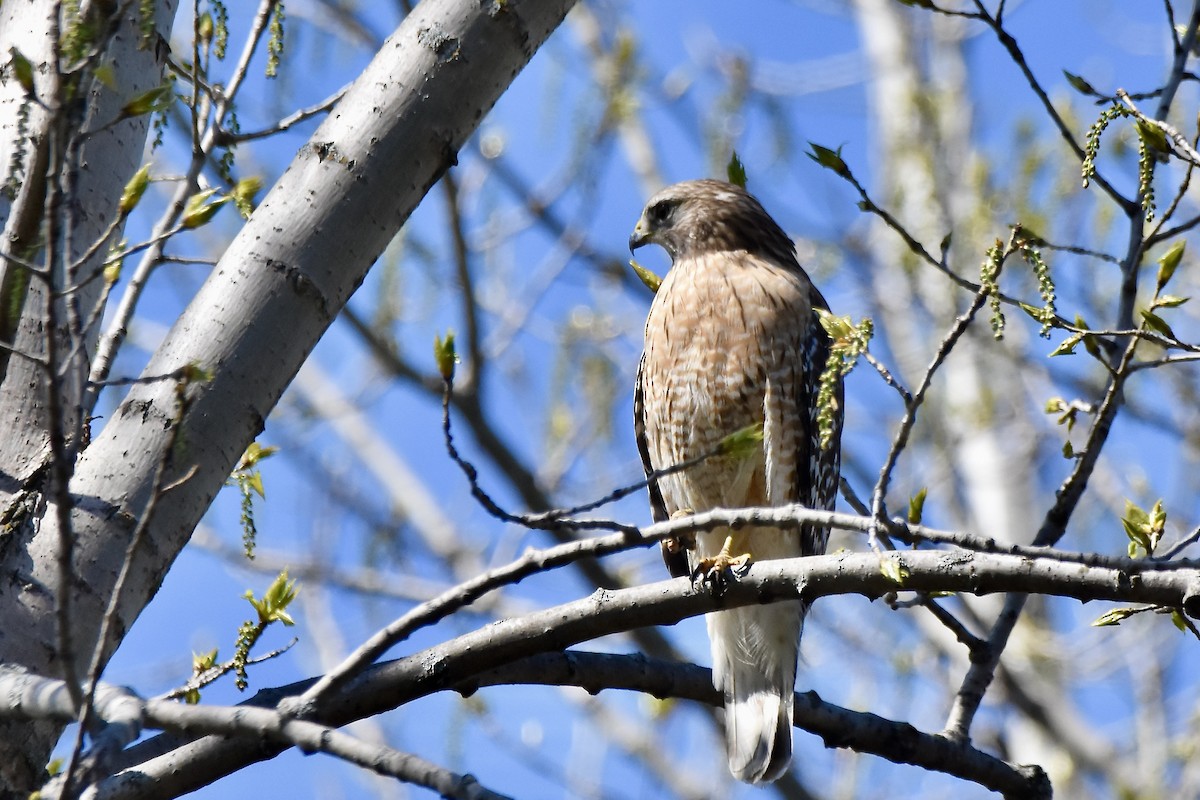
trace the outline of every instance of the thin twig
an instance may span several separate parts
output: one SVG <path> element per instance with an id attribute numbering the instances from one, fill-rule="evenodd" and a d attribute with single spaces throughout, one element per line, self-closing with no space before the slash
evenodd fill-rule
<path id="1" fill-rule="evenodd" d="M 1162 241 L 1168 240 L 1188 231 L 1200 224 L 1200 215 L 1191 218 L 1185 222 L 1164 231 L 1160 231 L 1146 238 L 1146 247 L 1149 248 L 1157 244 Z"/>
<path id="2" fill-rule="evenodd" d="M 1039 248 L 1059 252 L 1063 252 L 1095 259 L 1116 265 L 1121 265 L 1121 260 L 1116 256 L 1100 251 L 1076 245 L 1063 245 L 1050 242 L 1036 235 L 1029 235 L 1029 230 L 1024 231 L 1029 242 Z"/>
<path id="3" fill-rule="evenodd" d="M 795 528 L 815 521 L 839 528 L 835 520 L 853 520 L 853 524 L 862 525 L 866 522 L 844 515 L 813 511 L 801 506 L 786 506 L 767 509 L 720 510 L 656 524 L 642 531 L 630 525 L 620 532 L 603 537 L 581 540 L 538 550 L 529 550 L 517 560 L 489 571 L 448 590 L 438 597 L 414 608 L 375 634 L 337 667 L 330 671 L 304 693 L 296 713 L 308 714 L 390 648 L 421 628 L 435 623 L 494 589 L 515 583 L 531 575 L 570 564 L 583 558 L 592 558 L 645 546 L 681 533 L 727 526 L 735 528 L 770 520 Z"/>
<path id="4" fill-rule="evenodd" d="M 1200 32 L 1200 2 L 1194 2 L 1191 15 L 1184 33 L 1180 38 L 1174 52 L 1174 60 L 1161 94 L 1155 116 L 1158 120 L 1165 120 L 1169 115 L 1170 108 L 1176 93 L 1185 75 L 1186 65 L 1191 53 L 1197 42 L 1198 32 Z"/>
<path id="5" fill-rule="evenodd" d="M 292 127 L 311 118 L 327 112 L 336 105 L 347 91 L 348 87 L 343 87 L 325 99 L 311 106 L 295 111 L 272 126 L 256 131 L 245 133 L 237 133 L 218 127 L 215 141 L 216 145 L 226 147 L 248 141 L 269 137 L 288 130 Z"/>
<path id="6" fill-rule="evenodd" d="M 448 170 L 442 177 L 441 181 L 452 246 L 455 273 L 461 298 L 461 316 L 465 328 L 466 360 L 470 370 L 468 381 L 469 391 L 474 393 L 480 390 L 486 365 L 481 345 L 480 322 L 480 310 L 476 297 L 475 285 L 471 272 L 470 252 L 464 228 L 465 223 L 459 205 L 459 194 L 457 180 L 453 171 Z"/>
<path id="7" fill-rule="evenodd" d="M 946 276 L 956 285 L 973 293 L 979 293 L 983 288 L 980 284 L 965 278 L 956 273 L 947 265 L 945 253 L 939 258 L 935 258 L 907 229 L 891 212 L 876 203 L 848 166 L 837 173 L 855 188 L 860 198 L 859 206 L 862 211 L 876 215 L 888 227 L 898 234 L 912 253 L 929 265 Z M 995 297 L 1004 304 L 1023 309 L 1029 304 L 1017 298 L 1002 292 L 996 292 Z M 1068 327 L 1070 323 L 1067 319 L 1057 315 L 1050 321 L 1053 327 Z M 1013 231 L 1024 236 L 1024 232 L 1015 225 Z M 1041 244 L 1041 239 L 1034 239 L 1037 243 Z"/>
<path id="8" fill-rule="evenodd" d="M 1188 535 L 1172 546 L 1164 553 L 1150 557 L 1156 561 L 1169 561 L 1176 557 L 1186 549 L 1200 540 L 1200 527 L 1197 527 Z"/>
<path id="9" fill-rule="evenodd" d="M 940 344 L 915 393 L 906 405 L 905 412 L 898 426 L 872 494 L 871 509 L 872 516 L 882 525 L 886 516 L 885 499 L 892 473 L 901 454 L 907 445 L 912 429 L 916 422 L 918 411 L 932 382 L 933 376 L 970 325 L 978 311 L 982 308 L 990 294 L 988 289 L 981 287 L 966 312 L 958 316 Z M 1005 257 L 1010 254 L 1016 234 L 1015 230 L 1005 251 Z M 873 530 L 871 540 L 873 548 L 878 530 Z M 1001 258 L 997 268 L 1002 267 L 1005 258 Z"/>
<path id="10" fill-rule="evenodd" d="M 1187 196 L 1193 174 L 1197 165 L 1192 162 L 1188 161 L 1183 176 L 1167 209 L 1161 213 L 1154 227 L 1146 236 L 1146 246 L 1148 250 L 1156 242 L 1164 227 L 1174 216 L 1183 200 Z M 1200 130 L 1190 143 L 1193 150 L 1200 144 Z"/>
<path id="11" fill-rule="evenodd" d="M 442 399 L 442 419 L 443 437 L 448 454 L 468 480 L 471 493 L 489 514 L 499 520 L 536 530 L 604 530 L 621 531 L 635 536 L 639 530 L 634 526 L 608 519 L 584 519 L 577 516 L 617 501 L 635 492 L 641 491 L 660 478 L 679 473 L 722 454 L 725 450 L 721 445 L 698 456 L 660 470 L 654 470 L 642 480 L 616 489 L 598 499 L 572 508 L 556 509 L 530 514 L 515 514 L 504 509 L 481 487 L 477 469 L 461 455 L 454 443 L 451 425 L 450 403 L 454 392 L 452 378 L 445 381 Z"/>
<path id="12" fill-rule="evenodd" d="M 506 800 L 506 796 L 487 790 L 471 776 L 458 774 L 419 757 L 384 745 L 367 743 L 328 725 L 284 717 L 275 710 L 244 705 L 235 707 L 185 704 L 163 699 L 145 700 L 124 689 L 105 686 L 105 706 L 122 728 L 123 738 L 133 740 L 144 725 L 182 733 L 216 735 L 242 741 L 273 742 L 308 753 L 322 752 L 371 771 L 430 789 L 444 797 L 465 800 Z M 63 688 L 60 681 L 29 675 L 0 674 L 0 678 L 15 684 L 9 691 L 24 701 L 18 708 L 37 708 L 44 719 L 71 720 L 70 705 L 54 701 Z M 69 787 L 64 777 L 50 780 L 42 792 L 43 796 L 68 797 Z M 98 753 L 97 763 L 108 760 Z"/>
<path id="13" fill-rule="evenodd" d="M 856 513 L 865 518 L 870 518 L 870 511 L 867 505 L 860 499 L 847 479 L 843 476 L 839 476 L 839 484 L 841 493 L 843 497 Z"/>
<path id="14" fill-rule="evenodd" d="M 55 590 L 55 612 L 57 627 L 57 653 L 68 692 L 77 710 L 82 707 L 83 694 L 79 684 L 71 631 L 74 571 L 73 567 L 74 539 L 71 516 L 73 501 L 69 489 L 69 480 L 74 468 L 74 455 L 66 439 L 64 428 L 66 411 L 63 405 L 57 299 L 53 291 L 47 291 L 44 315 L 47 372 L 46 403 L 51 461 L 51 482 L 58 528 L 57 575 Z M 46 227 L 45 246 L 45 266 L 50 275 L 66 275 L 58 267 L 58 262 L 66 257 L 62 252 L 61 229 L 63 152 L 66 145 L 63 102 L 65 94 L 64 77 L 57 68 L 62 58 L 58 13 L 51 15 L 49 36 L 52 43 L 52 67 L 47 74 L 48 90 L 53 118 L 49 133 L 47 166 L 43 179 L 48 188 L 42 216 Z"/>
<path id="15" fill-rule="evenodd" d="M 1167 349 L 1174 349 L 1194 353 L 1200 353 L 1200 345 L 1191 344 L 1175 338 L 1169 337 L 1157 331 L 1141 328 L 1114 329 L 1098 330 L 1080 327 L 1071 322 L 1057 326 L 1069 332 L 1083 334 L 1090 336 L 1128 340 L 1133 339 L 1140 339 Z"/>
<path id="16" fill-rule="evenodd" d="M 1147 125 L 1157 128 L 1167 136 L 1174 145 L 1177 155 L 1187 162 L 1195 166 L 1200 166 L 1200 155 L 1184 135 L 1176 128 L 1163 120 L 1150 118 L 1139 109 L 1128 94 L 1122 89 L 1117 89 L 1117 96 L 1130 110 L 1137 119 Z"/>
<path id="17" fill-rule="evenodd" d="M 886 367 L 867 350 L 864 350 L 861 355 L 876 371 L 880 375 L 887 385 L 895 389 L 906 406 L 912 403 L 912 395 L 893 375 Z"/>
<path id="18" fill-rule="evenodd" d="M 193 148 L 188 170 L 162 216 L 153 229 L 146 253 L 139 263 L 126 289 L 106 333 L 102 336 L 93 359 L 90 380 L 93 388 L 88 392 L 84 405 L 85 411 L 89 413 L 94 409 L 99 393 L 96 387 L 106 380 L 149 278 L 160 262 L 164 244 L 179 228 L 187 200 L 197 187 L 200 174 L 207 161 L 208 154 L 215 146 L 218 128 L 224 121 L 245 78 L 252 58 L 269 24 L 271 12 L 277 0 L 261 0 L 260 4 L 237 65 L 225 89 L 212 103 L 212 121 L 203 135 L 199 135 L 198 83 L 194 85 L 191 113 L 193 120 Z M 204 94 L 207 103 L 210 95 Z M 193 76 L 199 80 L 198 73 Z"/>
<path id="19" fill-rule="evenodd" d="M 1169 356 L 1154 360 L 1132 363 L 1129 367 L 1129 372 L 1131 373 L 1143 370 L 1157 368 L 1162 366 L 1200 361 L 1200 352 L 1193 352 L 1184 354 Z"/>
<path id="20" fill-rule="evenodd" d="M 1061 137 L 1082 164 L 1087 156 L 1065 121 L 1032 71 L 1015 38 L 1004 28 L 1000 13 L 993 17 L 989 14 L 982 0 L 973 0 L 979 12 L 979 18 L 991 27 L 1000 42 L 1024 76 L 1028 84 L 1041 103 L 1045 111 L 1059 132 Z M 1140 206 L 1137 201 L 1123 196 L 1097 171 L 1091 179 L 1116 203 L 1128 214 L 1140 213 Z"/>
<path id="21" fill-rule="evenodd" d="M 953 634 L 958 642 L 965 646 L 973 658 L 977 654 L 986 653 L 988 646 L 986 641 L 975 635 L 959 620 L 951 613 L 943 607 L 928 593 L 922 592 L 917 597 L 919 605 L 929 611 L 935 618 L 939 622 Z"/>
<path id="22" fill-rule="evenodd" d="M 474 440 L 498 468 L 527 507 L 534 509 L 550 509 L 552 505 L 536 474 L 500 436 L 479 402 L 478 396 L 455 392 L 451 398 L 451 403 L 469 425 Z M 404 358 L 393 342 L 376 333 L 364 319 L 347 306 L 341 314 L 362 337 L 383 366 L 394 376 L 408 381 L 430 395 L 440 396 L 444 388 L 442 378 L 423 374 Z M 657 657 L 670 658 L 678 656 L 678 651 L 658 629 L 648 628 L 631 632 L 631 637 L 642 651 Z M 582 559 L 575 567 L 591 585 L 608 588 L 622 586 L 625 582 L 598 559 Z M 561 543 L 572 541 L 575 532 L 569 529 L 549 527 L 547 533 Z"/>
<path id="23" fill-rule="evenodd" d="M 76 737 L 66 772 L 69 776 L 71 767 L 81 755 L 84 733 L 89 730 L 94 707 L 95 694 L 106 657 L 108 638 L 116 624 L 123 590 L 132 572 L 134 559 L 145 537 L 159 500 L 169 491 L 196 473 L 198 467 L 194 466 L 169 486 L 165 485 L 165 477 L 182 429 L 182 420 L 187 408 L 185 397 L 186 385 L 181 383 L 177 395 L 179 405 L 167 446 L 155 467 L 150 495 L 127 544 L 121 567 L 109 596 L 109 601 L 101 621 L 87 672 L 84 703 L 78 712 Z"/>
<path id="24" fill-rule="evenodd" d="M 1033 541 L 1034 546 L 1053 546 L 1065 534 L 1066 526 L 1083 494 L 1120 406 L 1124 383 L 1130 373 L 1128 369 L 1138 343 L 1137 338 L 1130 338 L 1120 364 L 1111 374 L 1105 397 L 1096 414 L 1085 445 L 1075 463 L 1075 467 L 1056 494 L 1056 502 L 1046 513 L 1042 525 Z M 946 725 L 946 735 L 958 741 L 968 741 L 971 723 L 986 691 L 993 679 L 999 659 L 1018 620 L 1027 598 L 1026 594 L 1009 594 L 988 636 L 988 650 L 987 655 L 972 662 L 957 692 Z"/>
<path id="25" fill-rule="evenodd" d="M 176 700 L 181 699 L 210 685 L 220 678 L 237 668 L 238 662 L 234 659 L 230 659 L 192 676 L 185 684 L 155 698 L 159 700 Z M 294 636 L 286 645 L 268 652 L 259 656 L 248 658 L 241 662 L 243 666 L 250 666 L 272 660 L 288 652 L 300 640 Z"/>

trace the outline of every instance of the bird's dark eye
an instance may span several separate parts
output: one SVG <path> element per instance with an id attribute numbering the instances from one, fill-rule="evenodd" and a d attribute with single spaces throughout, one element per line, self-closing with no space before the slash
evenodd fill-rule
<path id="1" fill-rule="evenodd" d="M 674 204 L 666 200 L 660 200 L 649 207 L 647 211 L 647 217 L 648 221 L 657 226 L 667 221 L 670 217 L 674 209 Z"/>

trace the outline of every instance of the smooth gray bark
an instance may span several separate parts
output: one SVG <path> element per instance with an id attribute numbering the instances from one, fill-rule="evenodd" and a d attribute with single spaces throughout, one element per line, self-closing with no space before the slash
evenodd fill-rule
<path id="1" fill-rule="evenodd" d="M 70 325 L 69 301 L 84 321 L 97 310 L 103 281 L 84 282 L 107 254 L 105 246 L 85 260 L 87 250 L 112 228 L 122 190 L 142 160 L 149 120 L 143 115 L 109 126 L 129 100 L 163 82 L 163 50 L 144 40 L 136 7 L 128 8 L 113 30 L 100 62 L 110 68 L 111 89 L 87 77 L 78 103 L 62 90 L 52 45 L 59 2 L 39 0 L 0 4 L 0 58 L 7 60 L 13 46 L 33 65 L 34 91 L 43 105 L 29 104 L 20 186 L 13 199 L 0 199 L 0 220 L 5 224 L 0 250 L 42 265 L 52 280 L 29 279 L 28 271 L 0 259 L 0 339 L 22 353 L 45 359 L 49 336 L 54 336 L 60 349 L 59 421 L 68 439 L 77 440 L 88 354 L 96 332 Z M 43 523 L 41 534 L 33 534 L 47 510 L 43 500 L 50 490 L 49 385 L 47 370 L 39 362 L 0 350 L 0 420 L 5 428 L 0 440 L 0 567 L 3 571 L 0 661 L 53 669 L 55 635 L 53 597 L 58 578 L 52 566 L 58 538 Z M 27 789 L 41 780 L 47 749 L 58 734 L 54 726 L 0 722 L 0 791 Z M 18 149 L 18 113 L 25 101 L 25 91 L 10 73 L 0 87 L 0 159 L 7 178 L 13 152 Z M 177 0 L 160 0 L 155 7 L 155 27 L 160 36 L 170 29 Z M 45 264 L 43 244 L 50 229 L 57 229 L 55 264 Z M 68 300 L 56 299 L 53 327 L 48 324 L 48 298 L 65 287 L 75 288 Z M 39 539 L 46 570 L 31 569 L 31 545 Z M 55 187 L 71 187 L 57 204 L 48 203 Z M 79 131 L 95 132 L 76 140 Z"/>
<path id="2" fill-rule="evenodd" d="M 459 148 L 548 35 L 559 25 L 574 0 L 511 0 L 502 4 L 467 0 L 426 0 L 407 18 L 298 155 L 233 242 L 151 360 L 142 377 L 78 461 L 70 487 L 74 502 L 71 519 L 76 541 L 73 640 L 80 672 L 89 658 L 131 536 L 155 494 L 155 474 L 165 466 L 159 485 L 173 488 L 156 496 L 152 521 L 135 554 L 104 659 L 147 604 L 207 507 L 299 368 L 376 259 L 432 185 L 453 164 Z M 38 673 L 56 675 L 54 587 L 59 533 L 51 507 L 37 532 L 14 558 L 20 591 L 0 595 L 0 618 L 6 620 L 4 651 L 25 654 L 19 662 Z M 211 377 L 188 380 L 181 419 L 179 374 L 195 366 Z"/>

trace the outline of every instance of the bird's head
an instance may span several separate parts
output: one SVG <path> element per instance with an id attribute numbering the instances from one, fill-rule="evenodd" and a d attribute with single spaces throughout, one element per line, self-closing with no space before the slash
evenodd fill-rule
<path id="1" fill-rule="evenodd" d="M 629 239 L 630 251 L 648 244 L 658 244 L 666 250 L 674 263 L 681 257 L 715 251 L 744 250 L 765 255 L 780 263 L 795 263 L 792 241 L 767 213 L 757 199 L 738 186 L 719 180 L 704 179 L 678 183 L 664 188 L 649 199 Z"/>

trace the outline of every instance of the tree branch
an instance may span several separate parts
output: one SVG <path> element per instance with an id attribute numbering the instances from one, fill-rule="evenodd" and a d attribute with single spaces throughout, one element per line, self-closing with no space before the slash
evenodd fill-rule
<path id="1" fill-rule="evenodd" d="M 902 587 L 884 573 L 876 553 L 853 553 L 756 563 L 720 597 L 684 578 L 616 591 L 598 590 L 593 596 L 514 619 L 505 620 L 412 655 L 373 668 L 331 696 L 318 715 L 322 724 L 339 725 L 400 706 L 435 691 L 476 686 L 483 674 L 534 654 L 560 651 L 579 642 L 645 625 L 671 625 L 686 617 L 732 607 L 795 598 L 798 592 L 809 598 L 851 593 L 872 597 L 899 590 L 954 591 L 981 594 L 1000 592 L 1044 593 L 1083 600 L 1116 600 L 1184 608 L 1190 616 L 1200 615 L 1200 571 L 1193 566 L 1163 569 L 1157 564 L 1130 560 L 1122 569 L 1010 555 L 962 552 L 919 551 L 889 554 L 901 560 Z M 130 748 L 126 765 L 154 780 L 154 790 L 136 795 L 141 798 L 169 797 L 190 790 L 279 751 L 274 747 L 252 752 L 236 743 L 211 737 L 187 744 L 159 737 Z M 250 703 L 273 706 L 310 688 L 313 680 L 259 693 Z M 881 755 L 904 762 L 907 749 L 880 745 Z M 103 788 L 98 797 L 112 798 L 133 796 Z M 962 746 L 945 740 L 954 753 Z"/>
<path id="2" fill-rule="evenodd" d="M 487 790 L 469 775 L 459 775 L 418 757 L 385 746 L 369 744 L 326 726 L 286 717 L 266 708 L 192 705 L 166 700 L 144 700 L 122 687 L 97 686 L 95 712 L 105 725 L 86 761 L 93 779 L 108 777 L 105 769 L 120 748 L 137 738 L 145 726 L 189 734 L 205 734 L 270 741 L 307 752 L 324 752 L 369 770 L 437 791 L 441 796 L 463 800 L 505 800 L 505 796 Z M 22 671 L 0 668 L 0 713 L 67 722 L 74 718 L 72 703 L 63 681 L 35 676 Z M 66 783 L 60 778 L 52 779 L 40 793 L 47 800 L 61 797 Z M 134 776 L 116 780 L 120 784 L 136 786 L 140 779 Z M 85 792 L 83 798 L 96 797 L 96 790 Z"/>

